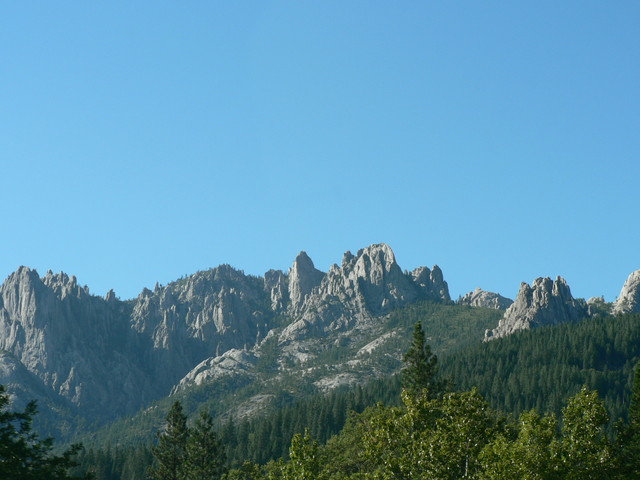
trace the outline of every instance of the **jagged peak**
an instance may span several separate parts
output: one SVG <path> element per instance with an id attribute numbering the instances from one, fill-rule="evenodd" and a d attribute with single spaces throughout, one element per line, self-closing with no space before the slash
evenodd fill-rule
<path id="1" fill-rule="evenodd" d="M 299 252 L 294 261 L 294 265 L 299 265 L 303 264 L 305 265 L 309 265 L 314 268 L 314 264 L 312 260 L 307 253 L 304 250 Z"/>
<path id="2" fill-rule="evenodd" d="M 635 270 L 629 275 L 624 284 L 618 297 L 614 303 L 612 311 L 613 314 L 635 313 L 640 312 L 640 270 Z"/>
<path id="3" fill-rule="evenodd" d="M 118 300 L 116 295 L 113 289 L 111 289 L 106 293 L 105 297 L 104 297 L 106 302 L 109 303 L 114 302 Z"/>
<path id="4" fill-rule="evenodd" d="M 25 266 L 20 266 L 17 270 L 8 277 L 3 284 L 3 288 L 9 288 L 10 285 L 23 295 L 27 292 L 42 288 L 48 289 L 54 292 L 59 298 L 63 298 L 69 295 L 80 296 L 85 294 L 89 295 L 88 287 L 79 287 L 75 274 L 70 276 L 63 272 L 55 274 L 50 270 L 41 278 L 36 270 Z"/>
<path id="5" fill-rule="evenodd" d="M 40 277 L 37 271 L 26 266 L 20 265 L 17 270 L 9 275 L 5 281 L 5 283 L 16 283 L 27 282 L 40 281 Z"/>
<path id="6" fill-rule="evenodd" d="M 516 331 L 540 326 L 580 320 L 589 314 L 585 301 L 572 298 L 569 286 L 563 277 L 558 276 L 555 281 L 548 277 L 537 277 L 530 286 L 527 282 L 522 282 L 515 301 L 507 310 L 496 328 L 485 333 L 485 341 L 508 335 Z"/>
<path id="7" fill-rule="evenodd" d="M 295 259 L 291 268 L 290 268 L 288 277 L 289 281 L 289 291 L 291 304 L 294 309 L 300 308 L 303 304 L 306 298 L 312 291 L 316 287 L 320 285 L 325 274 L 321 271 L 316 269 L 310 257 L 302 250 Z"/>
<path id="8" fill-rule="evenodd" d="M 62 271 L 56 274 L 49 270 L 48 270 L 46 275 L 42 279 L 43 283 L 49 287 L 53 288 L 57 286 L 67 286 L 73 288 L 77 286 L 77 277 L 74 275 L 69 276 L 69 275 Z"/>
<path id="9" fill-rule="evenodd" d="M 384 263 L 388 270 L 392 265 L 397 265 L 395 255 L 393 251 L 389 245 L 385 243 L 380 243 L 378 244 L 373 244 L 369 246 L 362 249 L 358 250 L 356 257 L 359 258 L 366 256 Z"/>

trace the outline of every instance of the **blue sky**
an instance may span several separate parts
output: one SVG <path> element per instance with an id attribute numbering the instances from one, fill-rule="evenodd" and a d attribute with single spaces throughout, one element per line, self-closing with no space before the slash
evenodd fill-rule
<path id="1" fill-rule="evenodd" d="M 300 250 L 305 250 L 322 271 L 341 261 L 343 252 L 383 241 L 392 246 L 402 269 L 439 264 L 454 298 L 479 286 L 514 298 L 521 282 L 540 276 L 565 276 L 575 296 L 616 298 L 628 273 L 640 268 L 639 184 L 640 176 L 640 2 L 606 2 L 582 0 L 562 2 L 350 2 L 150 2 L 4 2 L 0 7 L 0 199 L 2 207 L 0 275 L 3 279 L 21 265 L 73 274 L 99 296 L 112 287 L 122 299 L 135 297 L 141 289 L 226 262 L 256 276 L 271 268 L 287 270 Z"/>

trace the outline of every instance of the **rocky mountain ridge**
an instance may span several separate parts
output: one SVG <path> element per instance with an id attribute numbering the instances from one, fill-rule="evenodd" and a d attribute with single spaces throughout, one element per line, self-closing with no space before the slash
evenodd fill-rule
<path id="1" fill-rule="evenodd" d="M 448 286 L 438 265 L 402 271 L 389 245 L 379 244 L 344 254 L 341 264 L 333 264 L 326 273 L 317 269 L 305 251 L 299 254 L 288 271 L 270 270 L 261 277 L 247 275 L 225 264 L 150 290 L 145 288 L 135 299 L 120 301 L 112 290 L 104 298 L 92 295 L 71 276 L 49 272 L 42 277 L 28 267 L 21 267 L 0 285 L 0 383 L 7 385 L 18 403 L 34 398 L 51 410 L 54 423 L 65 423 L 61 419 L 78 416 L 100 424 L 131 413 L 169 394 L 234 376 L 248 381 L 259 376 L 261 371 L 277 372 L 312 369 L 336 346 L 354 345 L 353 356 L 344 362 L 344 369 L 329 368 L 313 381 L 318 388 L 326 389 L 358 380 L 361 374 L 376 374 L 377 368 L 364 360 L 396 338 L 399 332 L 385 329 L 385 318 L 397 309 L 423 301 L 451 304 Z M 572 297 L 566 281 L 538 278 L 530 285 L 523 283 L 514 303 L 498 294 L 477 289 L 458 300 L 461 305 L 506 310 L 497 327 L 486 331 L 485 339 L 499 338 L 521 329 L 579 319 L 610 307 L 602 302 L 588 303 Z M 612 310 L 616 313 L 638 311 L 640 303 L 640 270 L 630 276 Z"/>
<path id="2" fill-rule="evenodd" d="M 317 270 L 305 252 L 297 256 L 289 272 L 271 270 L 262 277 L 249 276 L 227 265 L 200 272 L 164 286 L 158 285 L 153 290 L 145 289 L 134 300 L 120 301 L 111 290 L 104 298 L 92 295 L 71 276 L 49 272 L 41 278 L 35 270 L 22 266 L 0 286 L 0 360 L 0 383 L 6 383 L 17 392 L 63 405 L 98 422 L 103 422 L 134 411 L 154 400 L 167 395 L 174 387 L 213 378 L 235 361 L 236 366 L 255 364 L 255 351 L 267 339 L 277 337 L 282 362 L 300 362 L 309 357 L 309 344 L 321 342 L 328 332 L 339 332 L 346 336 L 392 310 L 420 299 L 449 302 L 448 288 L 438 267 L 417 269 L 414 273 L 402 272 L 387 244 L 378 244 L 358 251 L 356 255 L 345 253 L 341 267 L 335 265 L 326 273 Z M 31 387 L 26 390 L 16 388 L 23 384 Z"/>
<path id="3" fill-rule="evenodd" d="M 548 278 L 537 277 L 532 284 L 522 283 L 515 301 L 508 307 L 496 328 L 486 331 L 484 340 L 487 341 L 506 336 L 521 330 L 567 322 L 575 322 L 588 317 L 606 314 L 617 315 L 640 312 L 640 270 L 636 270 L 630 274 L 623 286 L 619 296 L 614 303 L 606 303 L 602 297 L 593 297 L 586 301 L 574 298 L 566 281 L 561 277 L 557 277 L 555 282 Z M 469 296 L 462 297 L 468 302 Z"/>

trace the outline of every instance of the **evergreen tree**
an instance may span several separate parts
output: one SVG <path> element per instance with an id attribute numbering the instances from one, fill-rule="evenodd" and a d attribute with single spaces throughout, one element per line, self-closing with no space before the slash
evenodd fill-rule
<path id="1" fill-rule="evenodd" d="M 166 426 L 164 431 L 158 433 L 158 444 L 151 449 L 155 460 L 155 465 L 150 468 L 148 473 L 151 478 L 155 480 L 185 480 L 183 465 L 185 458 L 185 451 L 187 444 L 188 435 L 187 420 L 179 401 L 176 401 L 172 406 L 166 418 Z"/>
<path id="2" fill-rule="evenodd" d="M 37 412 L 35 401 L 30 402 L 22 412 L 16 412 L 7 410 L 10 402 L 4 386 L 0 384 L 0 479 L 41 480 L 66 480 L 74 478 L 69 475 L 69 470 L 77 464 L 74 459 L 75 455 L 82 449 L 81 445 L 77 444 L 72 446 L 60 455 L 52 455 L 53 440 L 49 438 L 42 441 L 32 429 L 32 421 Z"/>
<path id="3" fill-rule="evenodd" d="M 634 382 L 632 387 L 631 398 L 628 417 L 628 423 L 619 436 L 617 440 L 617 448 L 620 461 L 621 478 L 630 479 L 640 479 L 640 362 L 635 366 Z"/>
<path id="4" fill-rule="evenodd" d="M 186 444 L 186 455 L 184 463 L 185 478 L 188 480 L 219 480 L 226 471 L 225 465 L 226 459 L 226 455 L 223 447 L 214 430 L 213 419 L 204 409 L 189 432 L 189 437 Z"/>
<path id="5" fill-rule="evenodd" d="M 408 350 L 403 357 L 404 367 L 402 374 L 402 378 L 403 388 L 407 390 L 410 394 L 415 395 L 425 391 L 431 399 L 441 394 L 444 386 L 435 378 L 438 370 L 436 355 L 431 352 L 430 346 L 426 343 L 425 336 L 421 323 L 417 322 L 414 327 L 412 342 Z"/>

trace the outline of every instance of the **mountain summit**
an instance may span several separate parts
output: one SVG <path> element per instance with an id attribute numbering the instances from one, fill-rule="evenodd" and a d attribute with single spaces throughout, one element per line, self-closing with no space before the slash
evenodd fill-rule
<path id="1" fill-rule="evenodd" d="M 270 270 L 262 277 L 251 276 L 226 265 L 197 273 L 164 286 L 158 285 L 152 290 L 144 288 L 135 300 L 120 301 L 111 290 L 104 298 L 92 295 L 71 276 L 49 272 L 42 279 L 35 270 L 23 266 L 7 278 L 0 289 L 0 383 L 9 384 L 15 395 L 38 399 L 42 403 L 102 423 L 135 411 L 154 400 L 167 395 L 177 386 L 234 369 L 249 369 L 258 360 L 255 351 L 266 339 L 278 337 L 280 356 L 295 364 L 309 357 L 309 342 L 318 343 L 333 331 L 348 336 L 356 330 L 370 328 L 381 315 L 418 300 L 449 301 L 448 287 L 438 267 L 417 269 L 410 273 L 401 270 L 390 247 L 385 244 L 377 244 L 343 256 L 342 266 L 333 265 L 327 273 L 318 270 L 304 251 L 297 256 L 288 272 Z"/>

